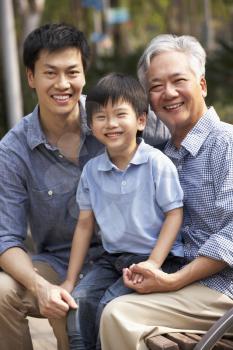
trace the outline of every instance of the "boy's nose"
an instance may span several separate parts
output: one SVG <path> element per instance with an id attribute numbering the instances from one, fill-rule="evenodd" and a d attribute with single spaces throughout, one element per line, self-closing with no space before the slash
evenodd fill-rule
<path id="1" fill-rule="evenodd" d="M 117 118 L 113 117 L 109 117 L 108 119 L 107 117 L 107 127 L 112 127 L 110 128 L 118 126 L 118 122 Z"/>

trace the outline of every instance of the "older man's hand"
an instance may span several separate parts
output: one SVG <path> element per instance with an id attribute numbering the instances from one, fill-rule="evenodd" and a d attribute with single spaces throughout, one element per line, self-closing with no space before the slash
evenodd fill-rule
<path id="1" fill-rule="evenodd" d="M 165 292 L 169 291 L 176 290 L 175 285 L 176 277 L 175 273 L 173 274 L 168 274 L 159 269 L 154 268 L 154 271 L 147 269 L 143 267 L 139 264 L 135 264 L 129 268 L 125 268 L 123 271 L 123 276 L 124 284 L 128 287 L 135 290 L 137 292 L 143 294 L 155 292 Z M 135 284 L 133 276 L 136 274 L 143 276 L 142 282 Z"/>

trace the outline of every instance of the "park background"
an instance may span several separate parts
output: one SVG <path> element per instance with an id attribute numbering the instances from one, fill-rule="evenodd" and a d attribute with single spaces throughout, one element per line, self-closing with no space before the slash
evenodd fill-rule
<path id="1" fill-rule="evenodd" d="M 24 115 L 31 112 L 37 102 L 34 92 L 28 88 L 22 61 L 22 47 L 24 39 L 29 32 L 41 24 L 63 22 L 75 25 L 86 34 L 92 50 L 92 58 L 90 68 L 87 74 L 87 82 L 84 92 L 102 76 L 111 71 L 125 72 L 136 76 L 136 70 L 137 62 L 142 52 L 153 37 L 161 33 L 184 34 L 192 35 L 198 38 L 206 50 L 208 55 L 206 76 L 208 87 L 207 105 L 214 105 L 222 120 L 233 123 L 233 116 L 232 112 L 233 102 L 233 0 L 0 0 L 1 39 L 0 44 L 0 139 L 14 123 Z M 12 60 L 15 61 L 16 69 L 10 67 Z M 12 39 L 15 45 L 8 45 Z"/>

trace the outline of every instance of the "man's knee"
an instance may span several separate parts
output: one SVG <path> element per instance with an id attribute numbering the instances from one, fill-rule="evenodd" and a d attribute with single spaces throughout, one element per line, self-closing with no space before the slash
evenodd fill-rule
<path id="1" fill-rule="evenodd" d="M 105 306 L 102 312 L 101 321 L 101 323 L 104 322 L 108 323 L 109 322 L 114 318 L 115 312 L 121 308 L 121 302 L 119 301 L 113 300 Z"/>
<path id="2" fill-rule="evenodd" d="M 14 303 L 16 303 L 21 299 L 22 295 L 25 290 L 22 286 L 9 275 L 6 273 L 1 271 L 0 274 L 0 309 L 7 308 L 7 305 Z"/>

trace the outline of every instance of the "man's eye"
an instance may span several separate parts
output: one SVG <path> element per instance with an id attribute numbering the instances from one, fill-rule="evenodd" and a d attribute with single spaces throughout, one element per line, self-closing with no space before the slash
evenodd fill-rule
<path id="1" fill-rule="evenodd" d="M 179 78 L 178 80 L 177 78 L 175 82 L 177 83 L 181 83 L 186 81 L 186 79 L 184 78 Z"/>
<path id="2" fill-rule="evenodd" d="M 69 74 L 71 76 L 77 76 L 79 73 L 79 71 L 73 70 L 75 71 L 70 71 Z"/>
<path id="3" fill-rule="evenodd" d="M 46 75 L 49 77 L 51 77 L 55 75 L 55 72 L 53 71 L 46 71 L 45 74 Z"/>
<path id="4" fill-rule="evenodd" d="M 160 84 L 156 84 L 158 85 L 154 85 L 150 87 L 149 92 L 156 92 L 161 90 L 162 89 L 162 85 Z"/>

